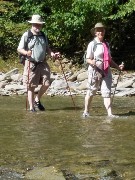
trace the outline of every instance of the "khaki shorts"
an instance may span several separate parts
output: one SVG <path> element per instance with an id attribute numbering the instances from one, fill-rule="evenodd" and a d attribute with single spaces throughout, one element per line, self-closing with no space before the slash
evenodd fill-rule
<path id="1" fill-rule="evenodd" d="M 28 61 L 27 59 L 25 62 L 23 77 L 23 83 L 25 87 L 28 83 L 29 85 L 29 87 L 36 87 L 41 84 L 47 86 L 51 85 L 50 84 L 50 68 L 48 64 L 46 63 L 48 62 L 42 62 L 37 65 L 34 71 L 32 71 L 32 69 L 30 68 L 32 68 L 34 64 L 33 63 Z"/>
<path id="2" fill-rule="evenodd" d="M 88 80 L 87 87 L 89 91 L 89 96 L 96 95 L 96 93 L 100 88 L 102 96 L 103 97 L 111 97 L 111 89 L 112 79 L 112 75 L 110 69 L 109 69 L 108 73 L 105 77 L 100 80 L 99 81 L 95 70 L 93 68 L 90 70 L 88 70 Z"/>

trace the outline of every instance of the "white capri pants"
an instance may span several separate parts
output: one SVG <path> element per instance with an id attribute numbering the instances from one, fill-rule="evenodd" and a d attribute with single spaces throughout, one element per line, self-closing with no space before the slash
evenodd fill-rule
<path id="1" fill-rule="evenodd" d="M 87 86 L 88 90 L 87 94 L 90 96 L 92 96 L 96 95 L 97 90 L 99 90 L 100 88 L 102 97 L 107 98 L 111 97 L 111 91 L 112 79 L 112 75 L 109 67 L 108 72 L 108 73 L 105 77 L 100 80 L 98 80 L 98 77 L 96 73 L 96 70 L 92 68 L 91 68 L 89 69 L 88 70 L 88 81 Z"/>

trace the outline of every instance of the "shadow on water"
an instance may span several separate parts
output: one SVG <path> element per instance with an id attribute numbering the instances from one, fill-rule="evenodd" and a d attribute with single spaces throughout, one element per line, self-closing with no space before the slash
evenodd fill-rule
<path id="1" fill-rule="evenodd" d="M 13 180 L 22 179 L 27 172 L 37 168 L 53 166 L 63 173 L 66 179 L 72 180 L 77 179 L 89 180 L 93 179 L 98 180 L 130 180 L 135 178 L 135 129 L 134 131 L 135 123 L 135 117 L 134 98 L 127 97 L 121 98 L 116 97 L 113 106 L 113 112 L 119 116 L 119 118 L 113 119 L 108 119 L 103 104 L 102 98 L 97 96 L 93 102 L 91 113 L 91 117 L 84 119 L 82 117 L 84 102 L 84 97 L 79 96 L 74 98 L 76 105 L 76 111 L 69 97 L 50 97 L 46 96 L 41 100 L 46 107 L 46 111 L 44 112 L 30 113 L 25 110 L 25 97 L 21 96 L 15 96 L 13 97 L 0 97 L 1 104 L 0 109 L 0 129 L 1 127 L 0 135 L 1 139 L 0 144 L 0 179 L 6 180 L 8 176 Z"/>
<path id="2" fill-rule="evenodd" d="M 130 111 L 126 113 L 123 113 L 119 116 L 129 116 L 127 117 L 131 116 L 135 116 L 135 111 Z"/>
<path id="3" fill-rule="evenodd" d="M 60 110 L 71 111 L 75 111 L 82 110 L 82 108 L 78 107 L 64 107 L 60 109 L 57 108 L 53 109 L 46 109 L 49 111 L 55 111 Z"/>

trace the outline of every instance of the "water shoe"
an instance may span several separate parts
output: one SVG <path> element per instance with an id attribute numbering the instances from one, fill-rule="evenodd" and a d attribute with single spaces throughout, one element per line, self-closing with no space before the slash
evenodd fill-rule
<path id="1" fill-rule="evenodd" d="M 84 118 L 86 118 L 90 116 L 88 112 L 85 113 L 85 111 L 82 116 Z"/>
<path id="2" fill-rule="evenodd" d="M 36 102 L 35 100 L 34 105 L 34 107 L 39 109 L 41 111 L 45 111 L 45 107 L 42 105 L 40 101 Z"/>

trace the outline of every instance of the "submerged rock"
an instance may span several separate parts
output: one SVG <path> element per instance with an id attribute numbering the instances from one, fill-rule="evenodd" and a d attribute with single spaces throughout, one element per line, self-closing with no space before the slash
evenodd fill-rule
<path id="1" fill-rule="evenodd" d="M 27 173 L 25 177 L 29 180 L 65 180 L 64 176 L 63 176 L 62 172 L 59 172 L 52 166 L 48 167 L 40 168 L 39 167 L 32 170 Z"/>
<path id="2" fill-rule="evenodd" d="M 15 180 L 19 180 L 24 179 L 24 175 L 19 173 L 6 168 L 7 169 L 0 168 L 0 179 L 3 180 L 8 180 L 6 179 Z"/>

